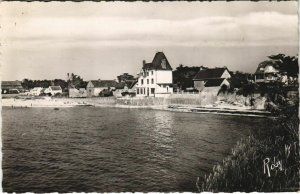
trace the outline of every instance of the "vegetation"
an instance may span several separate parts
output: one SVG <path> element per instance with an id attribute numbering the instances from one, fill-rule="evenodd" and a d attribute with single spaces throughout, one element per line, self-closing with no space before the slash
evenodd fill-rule
<path id="1" fill-rule="evenodd" d="M 229 72 L 231 73 L 231 77 L 232 78 L 228 79 L 230 83 L 232 89 L 233 88 L 242 88 L 243 86 L 248 85 L 252 83 L 251 80 L 254 80 L 254 75 L 249 73 L 247 73 L 240 71 L 236 71 L 234 72 Z"/>
<path id="2" fill-rule="evenodd" d="M 281 115 L 273 124 L 267 123 L 271 126 L 269 131 L 258 131 L 247 138 L 242 139 L 232 150 L 231 155 L 224 159 L 222 163 L 214 166 L 212 173 L 211 173 L 202 180 L 199 179 L 196 184 L 199 191 L 224 192 L 232 192 L 236 191 L 245 192 L 250 192 L 255 191 L 262 192 L 299 191 L 300 173 L 299 138 L 299 131 L 298 106 L 287 106 L 281 110 Z"/>
<path id="3" fill-rule="evenodd" d="M 205 68 L 205 67 L 192 67 L 184 66 L 181 64 L 180 64 L 173 73 L 173 83 L 177 85 L 181 90 L 183 90 L 187 88 L 192 87 L 194 86 L 193 79 L 198 72 L 199 72 L 200 68 Z"/>
<path id="4" fill-rule="evenodd" d="M 270 59 L 264 62 L 275 64 L 274 65 L 278 67 L 278 69 L 282 72 L 287 72 L 287 76 L 296 77 L 298 77 L 299 72 L 298 57 L 299 56 L 287 56 L 284 54 L 278 54 L 276 55 L 272 55 L 267 57 Z"/>
<path id="5" fill-rule="evenodd" d="M 73 74 L 75 73 L 67 73 L 68 81 L 67 79 L 68 87 L 79 89 L 80 88 L 86 88 L 87 84 L 87 82 L 86 81 L 82 81 L 84 80 L 78 75 Z"/>
<path id="6" fill-rule="evenodd" d="M 66 81 L 61 79 L 47 80 L 32 80 L 25 78 L 27 79 L 23 79 L 22 84 L 21 82 L 23 88 L 27 90 L 29 90 L 35 87 L 41 87 L 46 88 L 52 85 L 60 86 L 64 91 L 65 88 L 66 90 L 68 85 Z"/>
<path id="7" fill-rule="evenodd" d="M 100 97 L 108 97 L 113 96 L 113 92 L 109 89 L 106 89 L 102 90 L 99 94 Z"/>
<path id="8" fill-rule="evenodd" d="M 118 82 L 125 82 L 129 80 L 135 80 L 134 76 L 127 73 L 123 73 L 122 75 L 117 76 Z"/>

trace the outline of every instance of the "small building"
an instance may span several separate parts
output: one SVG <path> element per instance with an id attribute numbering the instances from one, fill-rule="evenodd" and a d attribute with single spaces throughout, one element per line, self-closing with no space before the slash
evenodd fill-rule
<path id="1" fill-rule="evenodd" d="M 201 91 L 203 92 L 212 93 L 214 95 L 218 95 L 219 92 L 222 87 L 226 86 L 226 88 L 229 88 L 230 86 L 230 82 L 225 78 L 220 78 L 218 79 L 210 79 L 206 81 L 204 86 L 205 86 L 203 90 Z"/>
<path id="2" fill-rule="evenodd" d="M 45 89 L 44 93 L 47 94 L 51 94 L 51 96 L 53 96 L 60 93 L 61 95 L 62 93 L 62 88 L 59 86 L 49 86 L 49 87 Z"/>
<path id="3" fill-rule="evenodd" d="M 77 89 L 75 88 L 70 88 L 68 89 L 69 93 L 69 97 L 72 98 L 82 98 L 87 97 L 87 93 L 85 88 L 81 88 Z"/>
<path id="4" fill-rule="evenodd" d="M 108 90 L 111 91 L 115 90 L 118 83 L 114 80 L 90 80 L 88 83 L 86 88 L 87 92 L 87 97 L 92 97 L 99 96 L 100 92 L 104 90 Z"/>
<path id="5" fill-rule="evenodd" d="M 201 92 L 203 90 L 206 88 L 210 88 L 210 90 L 219 90 L 224 85 L 225 85 L 230 88 L 230 84 L 229 80 L 231 77 L 231 75 L 226 67 L 223 68 L 204 69 L 200 69 L 199 71 L 196 75 L 193 80 L 194 82 L 194 88 Z M 207 90 L 208 89 L 204 90 L 207 91 Z"/>
<path id="6" fill-rule="evenodd" d="M 135 86 L 136 88 L 136 96 L 141 97 L 151 96 L 154 97 L 166 97 L 173 93 L 173 79 L 172 68 L 165 55 L 163 52 L 157 52 L 154 57 L 151 63 L 147 63 L 144 59 L 143 64 L 141 70 L 138 75 L 138 80 Z"/>
<path id="7" fill-rule="evenodd" d="M 43 88 L 41 87 L 34 87 L 34 88 L 30 90 L 29 94 L 35 96 L 39 96 L 42 92 Z"/>
<path id="8" fill-rule="evenodd" d="M 2 81 L 1 84 L 1 93 L 4 94 L 17 94 L 24 91 L 24 90 L 21 84 L 21 81 Z"/>
<path id="9" fill-rule="evenodd" d="M 279 72 L 278 68 L 273 64 L 272 63 L 264 62 L 259 64 L 255 73 L 255 82 L 258 83 L 268 83 L 274 81 L 276 81 L 280 79 Z"/>
<path id="10" fill-rule="evenodd" d="M 130 97 L 136 96 L 136 86 L 135 88 L 137 81 L 138 80 L 128 80 L 124 82 L 119 82 L 116 87 L 116 89 L 113 93 L 114 96 L 118 97 L 127 96 L 132 96 Z"/>

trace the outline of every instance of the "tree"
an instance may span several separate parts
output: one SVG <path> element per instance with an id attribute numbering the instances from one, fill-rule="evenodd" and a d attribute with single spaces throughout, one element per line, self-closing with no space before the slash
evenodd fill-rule
<path id="1" fill-rule="evenodd" d="M 127 73 L 123 73 L 122 75 L 117 76 L 118 82 L 124 82 L 128 80 L 134 80 L 135 79 L 134 76 Z"/>
<path id="2" fill-rule="evenodd" d="M 68 80 L 67 82 L 68 88 L 74 88 L 78 89 L 81 88 L 85 88 L 87 83 L 88 82 L 83 81 L 83 80 L 80 76 L 76 75 L 73 73 L 70 74 L 68 73 L 67 72 Z"/>
<path id="3" fill-rule="evenodd" d="M 67 88 L 68 87 L 68 83 L 64 80 L 60 79 L 54 79 L 53 82 L 55 86 L 60 86 L 62 89 L 63 90 Z"/>
<path id="4" fill-rule="evenodd" d="M 254 75 L 249 73 L 245 73 L 241 71 L 238 71 L 234 72 L 230 72 L 231 76 L 231 77 L 232 78 L 228 79 L 231 85 L 231 87 L 236 88 L 240 88 L 244 86 L 245 85 L 249 84 L 251 81 L 249 80 L 254 80 Z"/>
<path id="5" fill-rule="evenodd" d="M 281 72 L 287 72 L 287 76 L 296 77 L 298 77 L 299 72 L 298 57 L 299 56 L 287 56 L 284 54 L 276 54 L 278 55 L 274 55 L 268 56 L 269 60 L 265 61 L 271 63 L 278 67 Z"/>
<path id="6" fill-rule="evenodd" d="M 33 81 L 29 79 L 25 78 L 25 80 L 24 78 L 21 84 L 24 89 L 29 90 L 33 88 L 34 88 Z"/>
<path id="7" fill-rule="evenodd" d="M 194 85 L 193 79 L 198 72 L 199 72 L 200 68 L 207 68 L 202 66 L 201 67 L 197 67 L 193 66 L 193 67 L 184 66 L 181 64 L 180 64 L 173 73 L 173 83 L 177 85 L 180 89 L 185 89 L 191 87 L 195 86 Z"/>

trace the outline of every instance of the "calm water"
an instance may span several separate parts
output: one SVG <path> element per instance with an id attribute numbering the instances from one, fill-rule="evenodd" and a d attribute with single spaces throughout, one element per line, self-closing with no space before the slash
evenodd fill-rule
<path id="1" fill-rule="evenodd" d="M 88 192 L 155 191 L 165 192 L 170 191 L 196 191 L 195 183 L 198 176 L 202 177 L 211 170 L 212 166 L 224 158 L 239 139 L 252 131 L 264 126 L 266 119 L 208 114 L 179 113 L 155 110 L 80 107 L 76 108 L 62 108 L 58 111 L 51 108 L 37 108 L 17 109 L 3 108 L 2 114 L 3 120 L 2 138 L 3 144 L 3 189 L 7 192 L 51 192 L 55 191 L 62 192 Z"/>

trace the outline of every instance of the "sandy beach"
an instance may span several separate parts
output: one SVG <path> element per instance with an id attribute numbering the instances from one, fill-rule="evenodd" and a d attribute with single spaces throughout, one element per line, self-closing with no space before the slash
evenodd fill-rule
<path id="1" fill-rule="evenodd" d="M 158 105 L 140 106 L 134 105 L 129 105 L 119 104 L 109 99 L 103 99 L 103 101 L 98 98 L 59 98 L 43 97 L 41 98 L 12 98 L 2 99 L 1 103 L 3 107 L 22 108 L 49 107 L 47 108 L 65 108 L 79 106 L 109 107 L 124 108 L 134 108 L 153 109 L 180 112 L 204 113 L 217 114 L 233 115 L 256 116 L 267 116 L 271 114 L 267 111 L 263 110 L 254 109 L 250 106 L 246 106 L 239 104 L 235 105 L 223 102 L 217 102 L 213 104 L 203 105 L 205 106 L 189 105 L 172 104 Z"/>
<path id="2" fill-rule="evenodd" d="M 58 107 L 73 107 L 77 105 L 80 105 L 81 103 L 70 100 L 64 99 L 53 99 L 49 97 L 44 97 L 46 98 L 36 99 L 16 99 L 14 98 L 2 99 L 1 104 L 2 102 L 2 106 L 11 107 L 53 107 L 53 108 Z"/>

